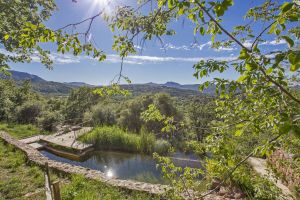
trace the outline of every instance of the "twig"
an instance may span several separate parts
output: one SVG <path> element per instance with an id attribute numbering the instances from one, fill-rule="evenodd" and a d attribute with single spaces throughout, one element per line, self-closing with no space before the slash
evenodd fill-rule
<path id="1" fill-rule="evenodd" d="M 252 44 L 251 47 L 251 51 L 253 51 L 253 48 L 256 43 L 256 41 L 257 43 L 259 39 L 264 33 L 266 31 L 275 23 L 277 22 L 275 21 L 273 22 L 265 28 L 263 30 L 256 38 Z"/>

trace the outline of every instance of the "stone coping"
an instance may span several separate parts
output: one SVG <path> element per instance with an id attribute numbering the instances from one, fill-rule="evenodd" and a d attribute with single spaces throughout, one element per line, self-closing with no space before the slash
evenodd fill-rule
<path id="1" fill-rule="evenodd" d="M 82 175 L 86 178 L 103 182 L 108 184 L 112 186 L 119 187 L 126 189 L 138 191 L 145 192 L 153 194 L 162 194 L 171 187 L 166 185 L 156 184 L 145 183 L 132 180 L 123 180 L 115 178 L 110 178 L 100 171 L 73 165 L 56 161 L 49 159 L 41 154 L 40 152 L 29 145 L 25 143 L 19 141 L 14 138 L 7 133 L 0 130 L 0 136 L 3 140 L 12 145 L 26 154 L 28 159 L 33 162 L 40 166 L 44 166 L 46 162 L 52 170 L 53 169 L 69 174 L 77 174 Z"/>

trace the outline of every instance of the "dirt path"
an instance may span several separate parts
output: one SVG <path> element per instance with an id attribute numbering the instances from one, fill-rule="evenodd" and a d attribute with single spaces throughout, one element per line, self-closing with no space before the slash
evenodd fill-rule
<path id="1" fill-rule="evenodd" d="M 276 179 L 274 174 L 268 169 L 266 160 L 264 159 L 252 157 L 251 156 L 248 160 L 248 162 L 257 173 L 266 178 L 275 184 L 278 188 L 282 190 L 283 196 L 280 197 L 280 199 L 288 200 L 292 200 L 294 199 L 292 194 L 288 187 L 283 184 L 281 180 L 278 180 Z"/>

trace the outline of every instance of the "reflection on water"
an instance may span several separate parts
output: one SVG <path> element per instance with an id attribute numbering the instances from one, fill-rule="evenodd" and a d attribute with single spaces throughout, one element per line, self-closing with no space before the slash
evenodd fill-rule
<path id="1" fill-rule="evenodd" d="M 156 168 L 156 163 L 151 156 L 139 154 L 124 153 L 118 152 L 111 152 L 97 151 L 93 152 L 82 161 L 75 161 L 65 158 L 60 157 L 46 151 L 41 151 L 42 154 L 49 158 L 57 161 L 64 162 L 75 165 L 85 167 L 96 170 L 99 170 L 105 173 L 107 177 L 114 177 L 122 179 L 131 179 L 140 181 L 144 182 L 155 183 L 168 183 L 162 177 L 160 170 Z M 182 161 L 180 162 L 176 161 L 177 165 L 182 166 L 187 166 L 187 161 Z M 193 164 L 193 167 L 200 167 L 198 162 L 197 166 Z"/>

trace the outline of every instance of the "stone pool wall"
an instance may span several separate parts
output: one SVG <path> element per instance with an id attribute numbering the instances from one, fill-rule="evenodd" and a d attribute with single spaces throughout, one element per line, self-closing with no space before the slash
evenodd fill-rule
<path id="1" fill-rule="evenodd" d="M 120 187 L 126 189 L 139 191 L 146 192 L 154 194 L 161 194 L 165 192 L 169 187 L 165 185 L 147 183 L 130 180 L 124 180 L 113 178 L 108 178 L 105 174 L 100 171 L 90 169 L 82 167 L 56 161 L 48 159 L 44 156 L 37 150 L 25 143 L 19 141 L 15 139 L 8 134 L 0 130 L 0 136 L 3 140 L 24 152 L 29 160 L 35 163 L 40 166 L 44 166 L 46 162 L 51 169 L 57 170 L 69 174 L 78 174 L 83 175 L 87 178 L 103 182 L 116 187 Z"/>

